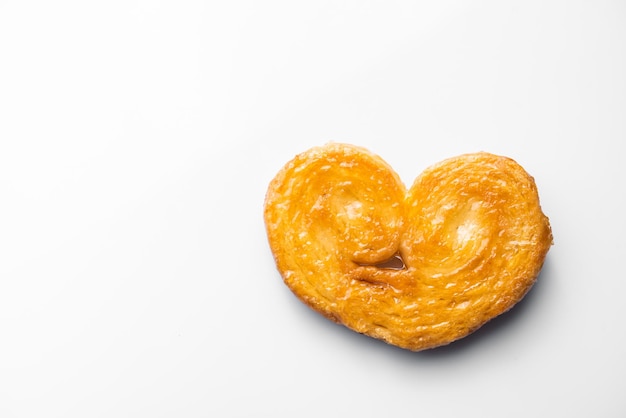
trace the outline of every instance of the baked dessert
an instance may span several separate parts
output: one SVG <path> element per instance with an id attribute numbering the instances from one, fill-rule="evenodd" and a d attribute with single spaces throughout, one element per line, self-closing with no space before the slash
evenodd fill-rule
<path id="1" fill-rule="evenodd" d="M 417 351 L 444 345 L 468 335 L 521 300 L 535 282 L 552 242 L 552 234 L 548 219 L 541 210 L 537 189 L 533 178 L 512 159 L 483 152 L 463 155 L 445 160 L 426 169 L 407 191 L 399 177 L 386 162 L 366 149 L 348 144 L 331 143 L 304 152 L 285 165 L 270 183 L 265 200 L 264 216 L 269 243 L 279 272 L 287 285 L 299 299 L 328 318 L 353 330 L 409 350 Z"/>

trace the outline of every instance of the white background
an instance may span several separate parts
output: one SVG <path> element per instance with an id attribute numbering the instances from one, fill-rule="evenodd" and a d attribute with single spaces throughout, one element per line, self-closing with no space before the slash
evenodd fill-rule
<path id="1" fill-rule="evenodd" d="M 368 1 L 0 1 L 0 417 L 322 417 L 626 416 L 625 236 L 626 191 L 626 1 L 438 1 L 434 2 Z M 460 153 L 483 150 L 514 157 L 536 178 L 545 212 L 551 219 L 555 241 L 536 286 L 518 306 L 468 338 L 441 349 L 414 354 L 362 336 L 331 323 L 306 308 L 282 285 L 266 241 L 262 210 L 267 183 L 297 153 L 332 140 L 364 145 L 387 160 L 408 184 L 428 165 Z"/>

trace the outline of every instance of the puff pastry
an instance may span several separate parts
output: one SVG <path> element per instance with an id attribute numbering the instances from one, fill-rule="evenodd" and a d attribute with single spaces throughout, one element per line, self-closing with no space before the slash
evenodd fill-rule
<path id="1" fill-rule="evenodd" d="M 355 331 L 406 349 L 416 351 L 444 345 L 468 335 L 493 318 L 508 310 L 521 300 L 535 282 L 552 242 L 552 234 L 548 219 L 542 212 L 534 179 L 512 159 L 487 153 L 466 154 L 440 162 L 425 170 L 408 190 L 390 166 L 378 156 L 363 148 L 347 144 L 332 143 L 303 152 L 285 165 L 271 182 L 266 195 L 264 215 L 269 244 L 279 271 L 286 284 L 299 299 L 328 318 Z"/>

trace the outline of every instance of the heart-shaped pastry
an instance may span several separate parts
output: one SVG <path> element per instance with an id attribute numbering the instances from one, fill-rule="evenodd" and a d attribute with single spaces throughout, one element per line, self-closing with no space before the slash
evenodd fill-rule
<path id="1" fill-rule="evenodd" d="M 512 159 L 487 153 L 466 154 L 443 161 L 425 170 L 408 191 L 392 168 L 379 157 L 365 149 L 351 145 L 332 143 L 311 149 L 297 156 L 283 168 L 271 182 L 266 197 L 264 214 L 269 243 L 279 271 L 288 287 L 305 303 L 330 319 L 356 331 L 406 349 L 417 351 L 447 344 L 471 333 L 521 300 L 536 280 L 553 239 L 548 219 L 542 212 L 534 179 Z"/>

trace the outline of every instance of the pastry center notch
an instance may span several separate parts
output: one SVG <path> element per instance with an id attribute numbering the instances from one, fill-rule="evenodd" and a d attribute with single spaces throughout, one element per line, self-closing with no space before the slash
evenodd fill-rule
<path id="1" fill-rule="evenodd" d="M 393 270 L 404 270 L 407 268 L 405 263 L 400 253 L 398 252 L 391 257 L 385 260 L 379 262 L 373 263 L 355 263 L 361 266 L 368 266 L 375 267 L 380 269 Z"/>

